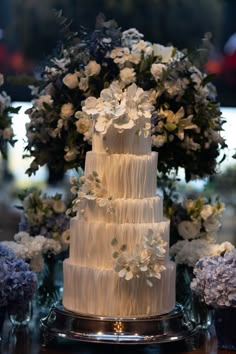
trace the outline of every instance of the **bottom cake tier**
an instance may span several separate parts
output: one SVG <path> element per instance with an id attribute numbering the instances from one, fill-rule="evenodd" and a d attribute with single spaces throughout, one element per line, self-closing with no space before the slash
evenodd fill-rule
<path id="1" fill-rule="evenodd" d="M 66 309 L 76 313 L 90 315 L 114 317 L 143 317 L 160 315 L 170 312 L 175 306 L 175 279 L 176 275 L 175 264 L 171 261 L 165 264 L 166 270 L 161 273 L 161 279 L 152 279 L 153 286 L 149 287 L 144 279 L 138 278 L 127 281 L 119 276 L 113 269 L 97 269 L 77 265 L 70 263 L 70 259 L 64 260 L 64 283 L 63 304 Z"/>

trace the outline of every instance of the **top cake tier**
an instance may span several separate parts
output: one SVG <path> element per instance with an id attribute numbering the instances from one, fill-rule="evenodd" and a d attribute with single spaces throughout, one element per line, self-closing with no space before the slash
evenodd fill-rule
<path id="1" fill-rule="evenodd" d="M 102 153 L 107 152 L 111 154 L 128 154 L 143 155 L 151 153 L 151 139 L 150 134 L 147 138 L 142 134 L 138 135 L 137 131 L 137 127 L 135 125 L 132 129 L 126 130 L 120 133 L 112 126 L 111 126 L 105 135 L 99 133 L 95 131 L 93 135 L 92 148 L 93 152 Z"/>

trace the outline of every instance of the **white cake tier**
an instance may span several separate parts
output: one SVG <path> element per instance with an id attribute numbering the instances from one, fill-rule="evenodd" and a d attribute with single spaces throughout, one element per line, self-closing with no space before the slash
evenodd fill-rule
<path id="1" fill-rule="evenodd" d="M 157 153 L 153 152 L 147 155 L 138 156 L 129 154 L 125 155 L 101 153 L 95 153 L 91 151 L 86 154 L 85 176 L 87 176 L 93 172 L 96 171 L 102 180 L 104 187 L 113 198 L 142 198 L 155 196 L 156 192 L 157 164 Z"/>
<path id="2" fill-rule="evenodd" d="M 169 220 L 165 220 L 159 223 L 133 224 L 108 224 L 87 222 L 74 218 L 71 220 L 70 235 L 70 261 L 74 264 L 78 264 L 85 267 L 112 268 L 114 261 L 112 255 L 116 249 L 111 244 L 111 242 L 115 237 L 118 241 L 120 246 L 126 243 L 127 247 L 127 251 L 134 252 L 136 245 L 142 246 L 143 242 L 143 237 L 147 235 L 149 228 L 153 230 L 155 235 L 160 234 L 161 236 L 167 243 L 165 258 L 168 259 L 169 249 Z"/>
<path id="3" fill-rule="evenodd" d="M 175 305 L 175 264 L 172 262 L 167 262 L 165 265 L 167 269 L 161 273 L 161 279 L 151 278 L 153 283 L 153 287 L 149 287 L 146 283 L 145 279 L 140 278 L 136 278 L 129 281 L 119 277 L 112 269 L 97 269 L 79 266 L 67 259 L 64 262 L 64 287 L 63 304 L 65 308 L 71 311 L 88 315 L 93 315 L 117 317 L 139 317 L 165 314 L 171 311 Z"/>
<path id="4" fill-rule="evenodd" d="M 110 126 L 106 134 L 107 135 L 100 134 L 95 131 L 93 135 L 92 147 L 94 152 L 102 153 L 103 152 L 123 154 L 132 154 L 141 155 L 150 153 L 151 149 L 151 137 L 149 136 L 145 138 L 142 134 L 140 137 L 137 133 L 137 126 L 131 129 L 125 130 L 121 133 L 116 129 L 112 126 Z"/>
<path id="5" fill-rule="evenodd" d="M 118 224 L 131 223 L 154 223 L 159 222 L 163 220 L 163 201 L 160 196 L 151 197 L 142 199 L 116 199 L 109 204 L 112 208 L 112 212 L 108 212 L 107 206 L 102 207 L 97 204 L 95 200 L 84 200 L 82 205 L 83 205 L 84 214 L 83 215 L 84 220 L 91 222 L 118 223 Z"/>

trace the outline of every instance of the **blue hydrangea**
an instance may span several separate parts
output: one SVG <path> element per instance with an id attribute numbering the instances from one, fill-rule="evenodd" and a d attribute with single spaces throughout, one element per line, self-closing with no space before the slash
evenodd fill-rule
<path id="1" fill-rule="evenodd" d="M 192 281 L 191 286 L 192 290 L 207 304 L 216 307 L 236 307 L 236 250 L 226 253 L 222 256 L 209 257 L 204 257 L 199 260 L 196 264 L 194 269 L 194 273 L 195 277 Z"/>
<path id="2" fill-rule="evenodd" d="M 17 257 L 13 251 L 2 245 L 0 245 L 0 306 L 4 306 L 13 303 L 22 303 L 27 302 L 31 300 L 36 290 L 37 286 L 37 278 L 36 274 L 29 270 L 29 265 L 25 262 Z"/>

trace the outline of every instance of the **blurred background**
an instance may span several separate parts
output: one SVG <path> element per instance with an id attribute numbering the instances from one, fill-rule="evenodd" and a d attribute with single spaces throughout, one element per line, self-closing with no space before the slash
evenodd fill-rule
<path id="1" fill-rule="evenodd" d="M 14 205 L 15 191 L 19 188 L 25 188 L 33 185 L 42 186 L 47 185 L 47 171 L 42 167 L 35 176 L 29 178 L 24 172 L 30 162 L 22 159 L 24 148 L 25 125 L 27 118 L 24 112 L 31 104 L 30 90 L 24 85 L 12 83 L 11 78 L 19 75 L 32 74 L 39 68 L 44 65 L 44 59 L 51 55 L 61 35 L 56 18 L 53 16 L 52 9 L 62 10 L 65 17 L 72 20 L 71 29 L 77 32 L 81 26 L 93 28 L 98 14 L 102 11 L 108 19 L 115 19 L 123 30 L 134 27 L 144 34 L 145 39 L 165 45 L 171 44 L 181 49 L 187 48 L 189 51 L 198 48 L 205 33 L 212 33 L 212 46 L 206 70 L 215 75 L 214 81 L 222 108 L 222 113 L 226 120 L 223 134 L 228 145 L 225 161 L 221 165 L 217 175 L 206 181 L 198 181 L 183 187 L 184 192 L 191 194 L 204 188 L 204 193 L 219 195 L 227 205 L 222 237 L 236 243 L 236 227 L 234 218 L 236 207 L 236 160 L 231 157 L 235 154 L 236 144 L 235 137 L 236 125 L 236 0 L 230 0 L 123 0 L 39 0 L 0 0 L 0 72 L 9 78 L 3 87 L 11 97 L 15 106 L 21 106 L 20 112 L 13 120 L 13 127 L 18 140 L 14 149 L 9 148 L 7 163 L 0 159 L 0 179 L 1 187 L 0 191 L 1 213 L 7 205 Z M 3 220 L 0 213 L 1 230 L 5 221 L 9 228 L 15 228 L 18 217 L 13 209 L 9 209 L 10 218 Z M 48 190 L 56 186 L 47 186 Z"/>

